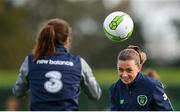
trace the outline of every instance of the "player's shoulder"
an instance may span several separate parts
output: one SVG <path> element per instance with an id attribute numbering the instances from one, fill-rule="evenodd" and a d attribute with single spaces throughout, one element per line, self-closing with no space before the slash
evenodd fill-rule
<path id="1" fill-rule="evenodd" d="M 83 65 L 86 69 L 86 66 L 89 66 L 88 62 L 82 57 L 78 55 L 78 57 L 83 68 Z"/>
<path id="2" fill-rule="evenodd" d="M 33 60 L 34 57 L 32 53 L 30 53 L 26 55 L 27 59 L 29 60 Z"/>
<path id="3" fill-rule="evenodd" d="M 70 58 L 74 60 L 81 60 L 82 57 L 81 56 L 76 54 L 68 53 L 67 57 Z"/>
<path id="4" fill-rule="evenodd" d="M 162 83 L 158 80 L 156 79 L 154 79 L 144 74 L 142 75 L 143 79 L 143 84 L 148 86 L 152 88 Z"/>

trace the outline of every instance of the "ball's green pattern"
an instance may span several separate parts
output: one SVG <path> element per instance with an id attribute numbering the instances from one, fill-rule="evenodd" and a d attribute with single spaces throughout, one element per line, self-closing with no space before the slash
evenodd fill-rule
<path id="1" fill-rule="evenodd" d="M 113 41 L 119 42 L 122 41 L 126 40 L 128 38 L 123 38 L 119 36 L 115 36 L 107 32 L 105 28 L 103 28 L 103 30 L 106 36 Z"/>
<path id="2" fill-rule="evenodd" d="M 121 42 L 126 40 L 130 38 L 131 38 L 132 33 L 133 31 L 133 25 L 131 23 L 131 20 L 130 23 L 128 23 L 129 26 L 125 25 L 128 24 L 126 22 L 130 20 L 131 18 L 129 20 L 125 20 L 125 22 L 126 23 L 121 25 L 123 26 L 120 26 L 124 19 L 127 19 L 123 17 L 128 15 L 124 14 L 121 14 L 123 13 L 119 14 L 118 13 L 114 15 L 110 15 L 108 19 L 105 19 L 104 23 L 103 30 L 106 36 L 107 37 L 111 40 L 117 42 Z M 127 27 L 131 27 L 131 26 L 132 25 L 132 27 L 131 29 L 127 29 L 129 28 Z M 127 31 L 125 32 L 122 31 L 125 30 Z M 121 30 L 122 32 L 119 32 Z M 123 34 L 118 34 L 121 33 Z M 108 21 L 108 25 L 107 23 Z M 123 27 L 124 29 L 122 29 Z M 131 30 L 132 30 L 131 32 L 130 30 Z"/>
<path id="3" fill-rule="evenodd" d="M 134 31 L 129 32 L 127 36 L 128 37 L 122 38 L 123 37 L 113 35 L 107 32 L 107 31 L 103 26 L 103 30 L 106 36 L 111 40 L 117 42 L 121 42 L 126 40 L 130 38 L 131 38 L 132 32 Z"/>
<path id="4" fill-rule="evenodd" d="M 111 30 L 115 30 L 119 24 L 123 21 L 123 17 L 122 19 L 123 16 L 124 15 L 120 16 L 116 16 L 110 23 L 109 26 Z"/>

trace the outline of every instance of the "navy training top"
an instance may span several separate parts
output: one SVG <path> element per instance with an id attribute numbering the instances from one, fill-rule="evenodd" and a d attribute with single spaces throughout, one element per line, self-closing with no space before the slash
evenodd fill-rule
<path id="1" fill-rule="evenodd" d="M 21 97 L 25 96 L 28 91 L 29 91 L 30 95 L 30 110 L 42 110 L 46 111 L 65 110 L 78 110 L 79 108 L 78 98 L 79 98 L 81 88 L 87 94 L 89 98 L 96 100 L 98 100 L 101 96 L 101 89 L 94 76 L 91 69 L 84 59 L 83 60 L 80 56 L 76 56 L 71 54 L 61 45 L 57 45 L 57 53 L 52 56 L 48 59 L 43 57 L 33 62 L 33 58 L 32 54 L 28 55 L 25 59 L 25 60 L 21 66 L 18 78 L 13 88 L 13 94 L 16 96 Z"/>
<path id="2" fill-rule="evenodd" d="M 121 80 L 119 80 L 111 86 L 110 91 L 110 109 L 113 111 L 172 111 L 173 109 L 169 100 L 166 94 L 165 94 L 163 85 L 157 80 L 155 80 L 149 77 L 142 74 L 143 73 L 138 73 L 138 74 L 133 82 L 129 85 L 124 84 Z"/>

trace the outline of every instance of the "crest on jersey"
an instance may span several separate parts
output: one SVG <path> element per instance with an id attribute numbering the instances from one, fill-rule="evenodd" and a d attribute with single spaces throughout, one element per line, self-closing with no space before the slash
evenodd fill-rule
<path id="1" fill-rule="evenodd" d="M 123 104 L 124 103 L 124 99 L 121 99 L 120 102 L 120 104 Z"/>
<path id="2" fill-rule="evenodd" d="M 147 96 L 145 95 L 140 95 L 137 97 L 137 101 L 140 106 L 145 106 L 148 100 Z"/>

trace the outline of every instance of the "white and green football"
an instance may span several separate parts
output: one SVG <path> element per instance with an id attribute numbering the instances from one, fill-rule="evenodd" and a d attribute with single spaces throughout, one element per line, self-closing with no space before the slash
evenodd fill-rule
<path id="1" fill-rule="evenodd" d="M 134 25 L 133 21 L 129 15 L 123 12 L 117 11 L 118 12 L 114 12 L 108 15 L 105 19 L 103 25 L 103 29 L 106 36 L 107 37 L 113 41 L 115 41 L 119 42 L 124 41 L 131 37 L 133 31 Z"/>

